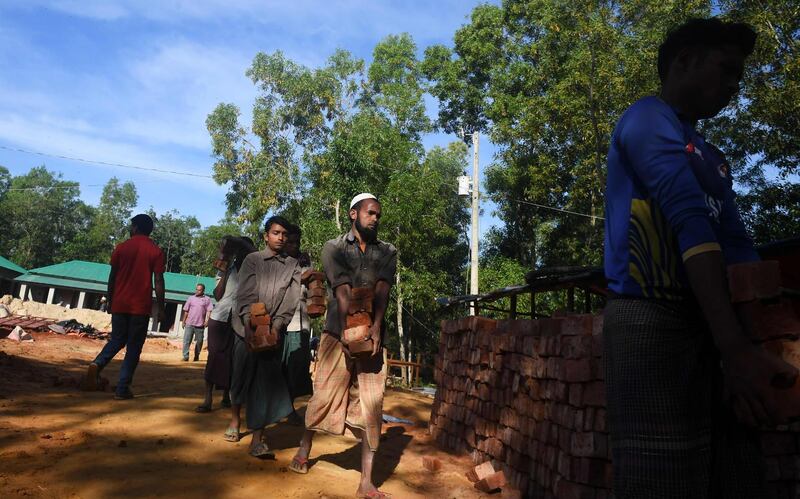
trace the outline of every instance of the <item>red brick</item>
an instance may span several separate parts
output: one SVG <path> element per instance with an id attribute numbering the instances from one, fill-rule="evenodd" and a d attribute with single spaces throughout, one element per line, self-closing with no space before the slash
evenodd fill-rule
<path id="1" fill-rule="evenodd" d="M 580 359 L 592 356 L 592 346 L 593 336 L 563 336 L 561 339 L 561 356 L 567 359 Z"/>
<path id="2" fill-rule="evenodd" d="M 592 329 L 592 335 L 601 337 L 602 336 L 604 321 L 604 317 L 601 313 L 597 315 L 593 316 Z"/>
<path id="3" fill-rule="evenodd" d="M 486 447 L 486 452 L 490 455 L 499 460 L 502 460 L 504 456 L 504 448 L 503 444 L 499 439 L 495 438 L 489 438 L 485 441 Z"/>
<path id="4" fill-rule="evenodd" d="M 595 499 L 595 489 L 591 487 L 562 479 L 557 481 L 555 489 L 555 496 L 560 499 Z"/>
<path id="5" fill-rule="evenodd" d="M 608 449 L 607 442 L 607 435 L 596 432 L 580 432 L 574 434 L 572 440 L 571 453 L 577 457 L 606 457 Z"/>
<path id="6" fill-rule="evenodd" d="M 591 335 L 593 330 L 593 316 L 589 314 L 582 314 L 580 315 L 573 315 L 564 318 L 561 327 L 561 334 L 565 336 L 570 336 Z"/>
<path id="7" fill-rule="evenodd" d="M 503 471 L 498 471 L 478 481 L 473 486 L 480 491 L 488 493 L 501 488 L 506 485 L 506 479 Z"/>
<path id="8" fill-rule="evenodd" d="M 573 472 L 570 479 L 578 483 L 589 485 L 596 487 L 610 487 L 611 484 L 607 482 L 609 470 L 611 463 L 604 459 L 577 458 L 573 458 L 571 465 Z"/>
<path id="9" fill-rule="evenodd" d="M 590 381 L 592 380 L 592 366 L 589 359 L 573 360 L 563 360 L 563 370 L 561 380 L 570 383 L 578 383 Z"/>
<path id="10" fill-rule="evenodd" d="M 466 475 L 470 481 L 475 482 L 482 480 L 491 475 L 495 473 L 495 469 L 491 462 L 492 461 L 485 461 L 468 471 Z"/>
<path id="11" fill-rule="evenodd" d="M 557 318 L 551 318 L 547 319 L 538 319 L 540 333 L 543 337 L 550 336 L 559 336 L 561 333 L 561 328 L 563 319 Z"/>
<path id="12" fill-rule="evenodd" d="M 423 467 L 429 471 L 433 472 L 437 472 L 441 469 L 442 465 L 440 460 L 434 457 L 430 456 L 423 456 L 422 463 L 423 461 Z"/>
<path id="13" fill-rule="evenodd" d="M 603 433 L 607 432 L 607 417 L 605 409 L 598 409 L 595 413 L 594 424 L 593 426 L 595 431 L 603 432 Z"/>
<path id="14" fill-rule="evenodd" d="M 594 382 L 588 383 L 584 386 L 583 397 L 583 402 L 585 405 L 597 407 L 606 407 L 606 394 L 605 383 L 600 381 L 596 381 Z"/>
<path id="15" fill-rule="evenodd" d="M 737 314 L 746 331 L 750 332 L 751 338 L 757 341 L 763 341 L 783 338 L 797 340 L 800 336 L 800 322 L 789 300 L 783 300 L 773 304 L 767 304 L 757 301 L 738 304 L 736 308 Z"/>
<path id="16" fill-rule="evenodd" d="M 767 261 L 750 262 L 730 265 L 727 269 L 729 289 L 732 303 L 739 303 L 764 298 L 773 298 L 780 295 L 781 280 L 779 263 L 775 261 Z"/>
<path id="17" fill-rule="evenodd" d="M 584 399 L 584 385 L 576 383 L 569 385 L 569 401 L 570 405 L 578 407 L 582 406 Z"/>

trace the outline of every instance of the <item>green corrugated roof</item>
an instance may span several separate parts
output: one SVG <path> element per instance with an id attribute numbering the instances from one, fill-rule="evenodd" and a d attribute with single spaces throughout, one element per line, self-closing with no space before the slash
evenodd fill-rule
<path id="1" fill-rule="evenodd" d="M 0 257 L 0 267 L 8 269 L 18 273 L 23 274 L 27 272 L 24 268 L 1 256 Z"/>
<path id="2" fill-rule="evenodd" d="M 68 262 L 32 269 L 14 280 L 22 283 L 47 286 L 65 287 L 91 291 L 105 292 L 111 265 L 92 262 L 74 260 Z M 166 272 L 164 275 L 166 300 L 180 301 L 185 300 L 189 295 L 193 294 L 198 283 L 204 284 L 208 295 L 211 296 L 215 285 L 215 279 L 210 277 L 189 275 L 185 274 Z"/>

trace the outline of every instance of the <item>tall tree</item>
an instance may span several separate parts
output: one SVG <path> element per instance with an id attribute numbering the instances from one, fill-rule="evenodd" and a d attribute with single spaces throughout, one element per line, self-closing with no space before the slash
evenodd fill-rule
<path id="1" fill-rule="evenodd" d="M 115 246 L 127 238 L 127 232 L 132 211 L 138 202 L 138 197 L 135 186 L 131 181 L 121 183 L 116 177 L 112 177 L 104 187 L 99 204 L 93 213 L 88 229 L 77 234 L 75 238 L 65 244 L 62 255 L 66 259 L 77 259 L 98 262 L 108 262 Z"/>
<path id="2" fill-rule="evenodd" d="M 267 212 L 281 208 L 300 192 L 299 159 L 311 165 L 314 154 L 324 149 L 330 139 L 334 125 L 352 106 L 359 87 L 357 83 L 358 75 L 363 69 L 363 62 L 344 51 L 336 51 L 323 68 L 310 69 L 285 58 L 281 52 L 270 54 L 257 54 L 247 74 L 261 92 L 254 105 L 252 125 L 249 129 L 240 123 L 240 110 L 231 104 L 220 104 L 209 116 L 206 123 L 212 139 L 214 158 L 214 179 L 221 184 L 230 184 L 227 199 L 228 210 L 236 219 L 254 229 L 260 224 Z"/>
<path id="3" fill-rule="evenodd" d="M 583 0 L 574 2 L 505 0 L 500 6 L 481 6 L 475 9 L 470 23 L 456 32 L 453 51 L 441 47 L 429 48 L 425 55 L 434 94 L 440 98 L 440 119 L 454 131 L 463 122 L 478 129 L 484 126 L 499 149 L 497 162 L 487 170 L 487 190 L 506 226 L 496 239 L 503 254 L 530 266 L 553 264 L 599 263 L 602 244 L 603 191 L 605 182 L 605 158 L 612 129 L 621 112 L 636 99 L 656 90 L 655 52 L 667 28 L 690 15 L 708 14 L 708 1 L 666 1 L 598 2 Z M 545 209 L 541 206 L 581 213 L 586 217 Z"/>
<path id="4" fill-rule="evenodd" d="M 242 235 L 242 230 L 240 225 L 228 220 L 223 220 L 218 223 L 204 228 L 197 231 L 192 240 L 190 249 L 187 257 L 182 260 L 181 264 L 183 273 L 194 275 L 212 276 L 216 275 L 216 270 L 212 265 L 213 261 L 217 258 L 220 243 L 223 237 L 227 235 L 237 236 Z"/>
<path id="5" fill-rule="evenodd" d="M 166 272 L 184 273 L 184 266 L 188 265 L 188 260 L 192 254 L 191 250 L 193 240 L 201 226 L 195 216 L 183 216 L 174 209 L 158 216 L 151 207 L 147 212 L 154 220 L 154 228 L 151 237 L 164 253 Z"/>
<path id="6" fill-rule="evenodd" d="M 28 268 L 33 268 L 52 264 L 63 260 L 62 250 L 65 244 L 87 228 L 93 209 L 79 199 L 80 191 L 77 183 L 61 180 L 61 175 L 47 170 L 45 166 L 31 168 L 27 174 L 13 177 L 5 194 L 0 200 L 0 213 L 8 224 L 7 230 L 0 242 L 0 253 L 22 266 Z"/>

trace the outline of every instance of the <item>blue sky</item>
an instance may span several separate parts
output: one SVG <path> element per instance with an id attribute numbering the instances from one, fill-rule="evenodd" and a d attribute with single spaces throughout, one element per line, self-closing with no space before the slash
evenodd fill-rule
<path id="1" fill-rule="evenodd" d="M 247 117 L 257 91 L 244 74 L 256 52 L 283 51 L 288 57 L 308 66 L 318 66 L 339 46 L 369 61 L 373 45 L 388 34 L 409 32 L 421 50 L 434 43 L 451 44 L 453 32 L 468 20 L 470 11 L 479 1 L 455 0 L 417 1 L 137 0 L 4 0 L 0 6 L 0 93 L 0 145 L 4 147 L 99 161 L 209 175 L 211 169 L 210 144 L 204 118 L 220 102 L 234 102 Z M 0 163 L 17 176 L 42 163 L 81 185 L 81 196 L 87 203 L 97 204 L 103 186 L 111 176 L 137 183 L 140 210 L 153 206 L 157 213 L 175 209 L 184 215 L 194 214 L 205 227 L 223 217 L 225 188 L 208 179 L 139 171 L 16 152 L 0 148 Z M 483 139 L 480 150 L 482 169 L 491 162 L 495 149 Z M 426 137 L 426 147 L 447 143 L 457 138 L 440 134 Z M 481 221 L 481 232 L 499 221 L 491 216 L 491 207 L 487 207 Z"/>

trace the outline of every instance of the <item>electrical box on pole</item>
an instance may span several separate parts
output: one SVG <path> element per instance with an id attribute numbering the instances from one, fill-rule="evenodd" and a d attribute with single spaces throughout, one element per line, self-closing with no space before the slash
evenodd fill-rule
<path id="1" fill-rule="evenodd" d="M 471 191 L 471 186 L 470 188 L 471 181 L 471 177 L 464 175 L 458 177 L 458 196 L 469 196 Z"/>

